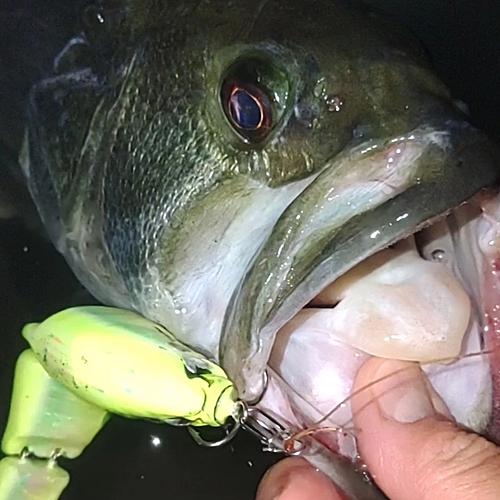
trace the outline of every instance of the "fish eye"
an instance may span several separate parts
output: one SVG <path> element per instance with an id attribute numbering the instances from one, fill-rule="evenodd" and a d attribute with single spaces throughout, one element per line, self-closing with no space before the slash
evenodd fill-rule
<path id="1" fill-rule="evenodd" d="M 224 113 L 232 128 L 245 143 L 256 144 L 264 141 L 275 127 L 282 114 L 288 94 L 288 81 L 280 72 L 269 63 L 256 59 L 250 59 L 245 61 L 240 61 L 231 67 L 227 72 L 221 86 L 220 97 L 221 103 Z"/>
<path id="2" fill-rule="evenodd" d="M 225 112 L 229 120 L 238 133 L 244 138 L 251 142 L 259 142 L 266 137 L 269 132 L 272 121 L 272 112 L 270 100 L 257 86 L 236 79 L 232 79 L 225 82 L 223 90 L 223 104 Z"/>

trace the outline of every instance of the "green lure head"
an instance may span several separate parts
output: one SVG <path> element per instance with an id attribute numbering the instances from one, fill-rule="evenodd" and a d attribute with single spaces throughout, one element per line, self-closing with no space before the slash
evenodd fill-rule
<path id="1" fill-rule="evenodd" d="M 24 328 L 23 333 L 40 363 L 54 380 L 59 382 L 81 399 L 113 413 L 131 417 L 152 419 L 176 424 L 187 423 L 197 426 L 221 426 L 235 413 L 236 392 L 231 382 L 219 366 L 176 340 L 165 328 L 141 317 L 133 312 L 105 307 L 91 306 L 73 308 L 58 313 L 39 324 L 30 324 Z"/>

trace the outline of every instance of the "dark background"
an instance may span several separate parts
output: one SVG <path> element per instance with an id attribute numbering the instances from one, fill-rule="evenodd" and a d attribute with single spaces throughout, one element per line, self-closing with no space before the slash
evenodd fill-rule
<path id="1" fill-rule="evenodd" d="M 74 26 L 80 21 L 82 0 L 0 0 L 0 195 L 22 200 L 24 220 L 16 218 L 0 222 L 0 433 L 7 417 L 14 363 L 19 353 L 26 347 L 19 333 L 23 325 L 31 321 L 38 321 L 63 308 L 91 300 L 77 283 L 61 258 L 39 231 L 19 179 L 6 174 L 8 165 L 14 163 L 22 136 L 24 98 L 32 82 L 47 72 L 55 55 L 74 32 Z M 239 435 L 232 445 L 216 450 L 204 450 L 196 446 L 183 429 L 113 417 L 80 459 L 63 463 L 71 475 L 70 485 L 61 500 L 129 500 L 138 498 L 179 500 L 218 499 L 253 499 L 259 479 L 276 457 L 260 453 L 258 444 L 247 435 Z M 427 47 L 437 71 L 456 96 L 469 105 L 473 122 L 495 137 L 500 138 L 500 2 L 460 0 L 369 0 L 413 29 Z M 160 437 L 161 445 L 156 448 L 151 445 L 152 436 Z"/>

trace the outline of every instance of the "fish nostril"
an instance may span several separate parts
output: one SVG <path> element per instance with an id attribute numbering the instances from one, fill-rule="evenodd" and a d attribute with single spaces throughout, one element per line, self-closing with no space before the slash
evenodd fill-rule
<path id="1" fill-rule="evenodd" d="M 365 139 L 368 134 L 369 136 L 369 126 L 365 125 L 357 125 L 352 128 L 351 133 L 353 140 L 358 141 Z"/>
<path id="2" fill-rule="evenodd" d="M 318 111 L 313 106 L 303 103 L 298 102 L 294 109 L 294 114 L 295 118 L 299 124 L 303 126 L 307 129 L 312 130 L 315 126 L 318 120 Z"/>

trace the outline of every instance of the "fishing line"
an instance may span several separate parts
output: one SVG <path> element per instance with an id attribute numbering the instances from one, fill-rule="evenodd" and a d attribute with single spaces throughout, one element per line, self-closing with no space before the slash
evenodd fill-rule
<path id="1" fill-rule="evenodd" d="M 326 427 L 318 427 L 327 420 L 339 410 L 344 407 L 355 397 L 383 381 L 388 379 L 393 376 L 410 370 L 414 366 L 408 366 L 378 378 L 356 390 L 343 400 L 337 404 L 326 414 L 320 419 L 307 428 L 300 431 L 291 436 L 288 440 L 292 442 L 319 432 L 329 431 L 350 435 L 355 438 L 355 427 L 347 427 L 344 425 L 337 425 Z M 415 363 L 421 367 L 434 364 L 445 364 L 479 356 L 488 355 L 493 353 L 496 349 L 490 349 L 483 351 L 478 351 L 454 357 L 439 358 L 423 363 Z M 352 423 L 352 419 L 346 422 L 346 424 Z"/>

